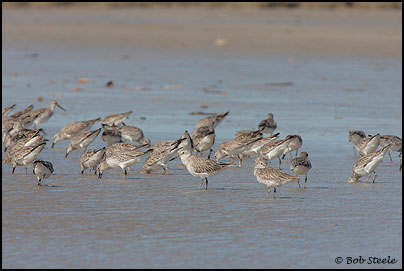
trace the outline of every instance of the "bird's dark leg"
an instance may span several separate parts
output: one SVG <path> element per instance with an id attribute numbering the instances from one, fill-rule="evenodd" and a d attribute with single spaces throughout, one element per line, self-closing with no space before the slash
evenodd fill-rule
<path id="1" fill-rule="evenodd" d="M 375 182 L 377 174 L 375 170 L 374 172 L 374 177 L 373 184 Z"/>
<path id="2" fill-rule="evenodd" d="M 206 184 L 205 190 L 207 190 L 208 186 L 208 180 L 205 176 Z"/>

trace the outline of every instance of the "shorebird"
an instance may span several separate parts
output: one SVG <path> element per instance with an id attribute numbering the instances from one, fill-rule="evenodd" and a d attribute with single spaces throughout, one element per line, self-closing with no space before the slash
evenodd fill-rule
<path id="1" fill-rule="evenodd" d="M 71 139 L 71 138 L 91 129 L 94 124 L 99 121 L 101 121 L 101 118 L 96 118 L 96 119 L 84 121 L 79 121 L 71 122 L 64 126 L 59 133 L 55 134 L 52 139 L 53 140 L 52 147 L 53 148 L 56 143 L 63 140 L 67 139 Z"/>
<path id="2" fill-rule="evenodd" d="M 278 133 L 272 136 L 262 138 L 253 144 L 247 149 L 241 153 L 239 155 L 241 162 L 244 157 L 249 157 L 254 154 L 259 155 L 259 153 L 262 147 L 266 144 L 278 138 L 279 137 L 279 133 Z"/>
<path id="3" fill-rule="evenodd" d="M 388 146 L 386 145 L 392 144 L 392 147 L 389 149 L 388 154 L 391 162 L 393 161 L 390 153 L 392 151 L 398 152 L 401 154 L 399 155 L 401 158 L 402 146 L 402 140 L 400 137 L 392 135 L 384 135 L 380 137 L 380 146 L 383 147 Z"/>
<path id="4" fill-rule="evenodd" d="M 259 123 L 258 128 L 262 130 L 263 133 L 269 133 L 272 135 L 275 130 L 276 130 L 277 126 L 277 124 L 274 119 L 272 113 L 270 113 L 267 115 L 267 119 L 263 120 Z"/>
<path id="5" fill-rule="evenodd" d="M 32 110 L 34 106 L 32 104 L 30 105 L 24 109 L 15 113 L 10 116 L 9 117 L 9 118 L 14 120 L 18 119 L 24 114 Z"/>
<path id="6" fill-rule="evenodd" d="M 260 155 L 255 161 L 254 166 L 254 176 L 256 177 L 257 181 L 267 186 L 268 188 L 267 197 L 268 199 L 272 186 L 274 189 L 274 199 L 276 194 L 276 187 L 279 187 L 293 181 L 299 181 L 299 177 L 290 175 L 277 169 L 266 166 L 266 163 Z"/>
<path id="7" fill-rule="evenodd" d="M 178 152 L 179 150 L 180 149 L 185 150 L 189 150 L 192 154 L 195 148 L 194 143 L 191 136 L 186 129 L 183 135 L 182 135 L 180 139 L 181 141 L 178 147 Z"/>
<path id="8" fill-rule="evenodd" d="M 122 139 L 127 140 L 131 142 L 135 141 L 139 143 L 140 144 L 149 144 L 150 146 L 150 139 L 144 137 L 143 131 L 139 128 L 134 126 L 108 126 L 104 124 L 102 125 L 104 129 L 104 130 L 109 131 L 107 130 L 112 130 L 120 132 L 121 136 Z M 117 137 L 116 135 L 115 140 L 117 140 L 118 136 Z"/>
<path id="9" fill-rule="evenodd" d="M 302 145 L 303 143 L 302 137 L 300 135 L 294 134 L 296 135 L 289 135 L 284 139 L 292 139 L 289 143 L 285 149 L 283 153 L 282 159 L 284 159 L 286 154 L 289 153 L 290 153 L 291 159 L 293 159 L 292 155 L 292 151 L 296 150 L 296 156 L 297 158 L 298 150 Z"/>
<path id="10" fill-rule="evenodd" d="M 99 178 L 101 178 L 105 170 L 115 168 L 121 168 L 121 169 L 123 173 L 123 177 L 125 180 L 127 173 L 127 169 L 131 166 L 138 162 L 148 153 L 152 151 L 152 149 L 149 149 L 143 152 L 140 151 L 136 152 L 126 152 L 114 153 L 114 154 L 110 156 L 106 156 L 105 160 L 98 165 L 97 169 L 99 174 Z"/>
<path id="11" fill-rule="evenodd" d="M 15 124 L 16 120 L 6 117 L 4 118 L 2 118 L 2 136 L 4 137 L 6 133 L 7 133 L 12 129 Z"/>
<path id="12" fill-rule="evenodd" d="M 43 129 L 41 128 L 37 130 L 23 129 L 14 129 L 15 125 L 14 127 L 4 134 L 3 139 L 4 151 L 7 151 L 8 148 L 19 140 L 25 138 L 29 138 L 41 132 L 45 133 Z M 17 120 L 16 124 L 19 123 Z"/>
<path id="13" fill-rule="evenodd" d="M 232 139 L 225 141 L 220 145 L 219 150 L 215 153 L 214 157 L 216 161 L 219 161 L 221 158 L 228 157 L 232 158 L 232 163 L 234 163 L 234 159 L 238 157 L 239 163 L 239 167 L 241 167 L 242 163 L 242 159 L 240 156 L 241 153 L 247 150 L 256 142 L 262 138 L 260 137 L 255 138 L 243 137 L 241 136 L 234 139 Z"/>
<path id="14" fill-rule="evenodd" d="M 115 143 L 119 143 L 123 142 L 122 139 L 122 135 L 120 131 L 116 130 L 104 130 L 102 134 L 102 140 L 108 144 L 109 145 L 111 145 Z"/>
<path id="15" fill-rule="evenodd" d="M 197 129 L 203 126 L 208 126 L 213 128 L 213 129 L 217 127 L 221 122 L 229 113 L 229 111 L 227 111 L 227 112 L 208 117 L 201 119 L 196 123 L 194 127 L 194 131 L 190 134 L 193 138 L 196 134 Z"/>
<path id="16" fill-rule="evenodd" d="M 136 145 L 124 142 L 118 142 L 120 143 L 115 143 L 110 145 L 106 147 L 106 155 L 109 156 L 117 152 L 126 152 L 135 151 L 145 147 L 149 145 L 148 144 L 138 145 Z"/>
<path id="17" fill-rule="evenodd" d="M 356 155 L 356 152 L 355 147 L 359 144 L 362 139 L 366 138 L 366 134 L 362 131 L 360 130 L 356 130 L 354 131 L 349 131 L 348 140 L 350 142 L 353 144 L 354 155 Z"/>
<path id="18" fill-rule="evenodd" d="M 80 157 L 80 161 L 81 173 L 82 175 L 87 168 L 88 168 L 91 175 L 91 169 L 94 169 L 94 173 L 95 175 L 95 170 L 98 164 L 105 158 L 106 154 L 106 146 L 102 148 L 97 150 L 93 149 L 87 150 L 82 153 Z"/>
<path id="19" fill-rule="evenodd" d="M 358 159 L 356 163 L 352 166 L 353 171 L 352 176 L 347 181 L 351 183 L 356 182 L 362 177 L 366 175 L 369 175 L 367 179 L 363 182 L 365 182 L 370 179 L 372 171 L 374 174 L 374 178 L 373 183 L 374 183 L 377 175 L 376 170 L 377 166 L 382 162 L 386 153 L 390 148 L 393 144 L 389 144 L 381 149 L 375 152 L 374 152 L 364 155 Z"/>
<path id="20" fill-rule="evenodd" d="M 263 136 L 261 128 L 257 130 L 241 130 L 237 131 L 234 137 L 237 138 L 253 139 L 258 137 L 262 137 Z"/>
<path id="21" fill-rule="evenodd" d="M 120 126 L 121 124 L 125 125 L 125 123 L 124 122 L 133 111 L 129 111 L 124 113 L 111 114 L 105 117 L 101 124 L 104 124 L 110 126 Z"/>
<path id="22" fill-rule="evenodd" d="M 205 189 L 209 188 L 208 187 L 208 177 L 214 176 L 218 174 L 227 168 L 232 166 L 233 164 L 224 163 L 220 163 L 213 160 L 201 158 L 193 154 L 188 150 L 183 150 L 178 153 L 182 162 L 186 167 L 189 173 L 194 176 L 201 178 L 200 189 L 202 188 L 203 182 L 205 178 L 206 184 Z"/>
<path id="23" fill-rule="evenodd" d="M 16 105 L 17 104 L 13 104 L 13 105 L 7 107 L 3 109 L 2 110 L 2 116 L 6 116 L 13 110 Z"/>
<path id="24" fill-rule="evenodd" d="M 70 143 L 66 146 L 66 151 L 65 158 L 67 158 L 68 154 L 73 151 L 80 148 L 86 150 L 87 147 L 93 142 L 100 132 L 102 128 L 99 128 L 99 129 L 87 132 L 82 133 L 72 138 Z"/>
<path id="25" fill-rule="evenodd" d="M 37 161 L 33 162 L 33 174 L 37 177 L 38 181 L 38 185 L 41 185 L 41 181 L 49 177 L 54 171 L 53 165 L 50 162 L 41 160 L 35 160 Z"/>
<path id="26" fill-rule="evenodd" d="M 172 141 L 162 141 L 154 143 L 151 147 L 153 150 L 148 158 L 144 162 L 142 169 L 142 173 L 148 174 L 152 171 L 158 170 L 163 168 L 163 174 L 169 174 L 168 163 L 173 155 L 176 154 L 182 141 L 184 141 L 184 138 L 180 138 L 180 139 Z"/>
<path id="27" fill-rule="evenodd" d="M 207 150 L 209 150 L 208 159 L 210 159 L 210 156 L 213 150 L 212 151 L 212 146 L 214 145 L 216 137 L 215 134 L 214 128 L 213 128 L 209 126 L 203 126 L 199 128 L 198 128 L 194 137 L 192 138 L 194 145 L 195 150 L 200 153 L 202 158 L 202 153 Z"/>
<path id="28" fill-rule="evenodd" d="M 45 146 L 47 142 L 44 142 L 37 145 L 31 146 L 23 147 L 15 152 L 11 157 L 13 169 L 12 168 L 12 173 L 14 173 L 16 167 L 19 166 L 24 166 L 26 170 L 26 175 L 27 173 L 27 165 L 33 162 Z"/>
<path id="29" fill-rule="evenodd" d="M 290 138 L 286 139 L 286 138 L 282 140 L 275 140 L 270 142 L 266 144 L 261 148 L 260 153 L 262 154 L 263 158 L 269 161 L 269 164 L 274 158 L 279 158 L 279 169 L 281 169 L 281 159 L 280 157 L 284 152 L 288 145 L 291 140 L 294 140 L 294 138 Z"/>
<path id="30" fill-rule="evenodd" d="M 301 152 L 300 157 L 295 158 L 290 161 L 290 169 L 297 175 L 305 175 L 305 183 L 304 187 L 306 187 L 307 179 L 307 175 L 308 171 L 312 168 L 311 162 L 308 158 L 308 153 L 306 152 Z M 300 188 L 300 178 L 298 182 Z"/>
<path id="31" fill-rule="evenodd" d="M 45 142 L 49 140 L 46 139 L 41 135 L 39 130 L 34 133 L 26 136 L 22 134 L 14 136 L 13 140 L 9 146 L 7 146 L 7 155 L 11 157 L 13 156 L 15 152 L 24 147 L 27 147 L 40 144 Z"/>
<path id="32" fill-rule="evenodd" d="M 362 156 L 373 152 L 376 151 L 376 150 L 380 143 L 380 134 L 375 134 L 377 135 L 367 137 L 361 140 L 359 144 L 357 146 L 357 150 L 359 155 Z"/>
<path id="33" fill-rule="evenodd" d="M 26 113 L 25 113 L 19 117 L 18 118 L 18 119 L 21 123 L 23 128 L 26 128 L 32 125 L 34 122 L 42 113 L 41 111 L 36 110 L 34 111 L 30 111 Z M 35 126 L 34 129 L 36 129 Z"/>
<path id="34" fill-rule="evenodd" d="M 34 124 L 34 129 L 37 129 L 37 125 L 44 122 L 48 121 L 53 114 L 56 106 L 63 110 L 64 111 L 66 111 L 63 107 L 58 104 L 56 100 L 51 100 L 48 107 L 35 110 L 30 112 L 30 115 L 36 115 L 33 122 Z"/>
<path id="35" fill-rule="evenodd" d="M 31 110 L 32 110 L 33 106 L 32 104 L 25 109 L 14 114 L 10 116 L 4 115 L 2 115 L 2 131 L 3 135 L 8 131 L 11 129 L 12 129 L 16 122 L 22 126 L 23 128 L 27 126 L 26 123 L 25 117 L 20 117 L 23 115 Z M 30 125 L 33 121 L 33 118 L 31 122 Z M 29 113 L 27 116 L 29 117 Z"/>

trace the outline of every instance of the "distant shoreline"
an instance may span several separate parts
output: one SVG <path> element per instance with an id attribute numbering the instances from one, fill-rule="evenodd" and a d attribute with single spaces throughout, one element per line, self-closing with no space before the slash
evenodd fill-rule
<path id="1" fill-rule="evenodd" d="M 2 8 L 47 8 L 86 7 L 109 8 L 125 7 L 138 8 L 163 7 L 195 7 L 218 8 L 225 8 L 229 7 L 236 8 L 318 8 L 323 9 L 346 8 L 373 9 L 402 9 L 402 2 L 299 2 L 221 2 L 104 2 L 100 3 L 86 2 L 9 2 L 7 3 L 2 3 Z"/>
<path id="2" fill-rule="evenodd" d="M 379 57 L 402 58 L 402 11 L 397 9 L 325 9 L 303 8 L 214 8 L 179 5 L 175 8 L 166 8 L 161 5 L 156 5 L 151 8 L 97 8 L 96 4 L 84 3 L 88 8 L 73 4 L 67 8 L 15 8 L 3 9 L 3 26 L 2 43 L 4 48 L 31 50 L 46 49 L 93 50 L 97 49 L 119 51 L 145 50 L 156 52 L 164 51 L 214 54 L 255 55 L 286 55 L 290 57 L 301 55 L 344 57 Z"/>

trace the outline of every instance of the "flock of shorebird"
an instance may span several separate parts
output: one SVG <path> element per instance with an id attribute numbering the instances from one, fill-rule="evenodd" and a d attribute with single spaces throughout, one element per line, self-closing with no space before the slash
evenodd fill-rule
<path id="1" fill-rule="evenodd" d="M 215 129 L 230 111 L 201 119 L 197 122 L 191 134 L 186 131 L 179 139 L 170 141 L 161 141 L 151 144 L 150 139 L 146 138 L 141 129 L 124 123 L 133 111 L 108 115 L 102 120 L 98 118 L 92 120 L 71 122 L 64 126 L 52 139 L 52 149 L 58 141 L 70 139 L 70 143 L 66 146 L 65 157 L 75 150 L 83 150 L 80 159 L 81 175 L 88 168 L 90 175 L 92 170 L 101 178 L 107 169 L 121 169 L 125 180 L 129 167 L 139 162 L 145 157 L 141 172 L 146 174 L 163 169 L 163 174 L 169 174 L 168 163 L 179 157 L 190 174 L 201 179 L 200 188 L 205 184 L 205 189 L 208 189 L 208 177 L 214 176 L 226 169 L 235 165 L 236 159 L 240 168 L 245 157 L 257 156 L 254 165 L 254 175 L 258 181 L 268 187 L 268 198 L 272 187 L 276 195 L 276 188 L 290 182 L 297 181 L 300 188 L 300 181 L 299 174 L 305 176 L 304 186 L 306 187 L 308 173 L 312 167 L 307 152 L 302 151 L 298 158 L 298 150 L 303 144 L 302 136 L 294 134 L 278 140 L 279 133 L 273 134 L 277 127 L 272 113 L 268 114 L 266 119 L 259 122 L 257 130 L 239 130 L 232 139 L 224 141 L 214 155 L 214 160 L 210 159 L 216 139 Z M 27 174 L 27 166 L 31 164 L 39 185 L 54 172 L 52 163 L 48 161 L 35 160 L 49 140 L 44 138 L 45 133 L 43 129 L 37 129 L 38 125 L 49 120 L 53 114 L 56 106 L 64 110 L 56 101 L 52 100 L 47 108 L 33 110 L 33 104 L 23 110 L 9 116 L 10 112 L 15 108 L 15 104 L 2 110 L 2 140 L 6 156 L 2 161 L 11 165 L 13 174 L 17 166 L 24 166 Z M 363 131 L 350 131 L 348 140 L 354 144 L 354 155 L 356 149 L 360 157 L 353 166 L 353 173 L 347 182 L 358 182 L 361 177 L 369 175 L 365 182 L 374 174 L 373 183 L 376 178 L 376 168 L 384 160 L 384 155 L 388 152 L 391 161 L 390 151 L 400 152 L 400 169 L 401 167 L 402 139 L 396 136 L 386 135 L 366 136 Z M 102 140 L 109 145 L 99 149 L 86 149 L 102 131 Z M 289 152 L 290 156 L 290 169 L 296 176 L 291 175 L 281 170 L 282 161 Z M 279 159 L 279 169 L 270 166 L 272 160 Z M 102 121 L 102 127 L 95 130 L 90 130 L 98 121 Z M 231 163 L 219 162 L 224 158 L 232 159 Z M 204 151 L 209 151 L 207 158 L 203 158 Z M 34 130 L 26 129 L 33 124 Z M 296 150 L 295 159 L 291 154 Z M 131 142 L 140 143 L 135 145 Z M 379 144 L 381 149 L 377 150 Z"/>

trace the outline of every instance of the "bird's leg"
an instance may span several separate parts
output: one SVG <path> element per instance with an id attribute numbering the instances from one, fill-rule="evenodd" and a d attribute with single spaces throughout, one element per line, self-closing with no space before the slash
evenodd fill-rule
<path id="1" fill-rule="evenodd" d="M 12 172 L 13 175 L 16 167 L 13 167 Z"/>
<path id="2" fill-rule="evenodd" d="M 307 175 L 306 174 L 305 181 L 304 188 L 306 188 L 307 179 Z"/>
<path id="3" fill-rule="evenodd" d="M 168 166 L 166 169 L 167 173 L 168 176 L 170 173 Z"/>
<path id="4" fill-rule="evenodd" d="M 291 158 L 290 158 L 292 161 L 293 157 L 292 152 L 293 151 L 289 152 Z M 296 156 L 297 158 L 297 155 Z"/>
<path id="5" fill-rule="evenodd" d="M 286 154 L 283 154 L 282 157 L 282 161 L 284 159 Z"/>
<path id="6" fill-rule="evenodd" d="M 276 196 L 276 187 L 274 187 L 274 199 Z"/>
<path id="7" fill-rule="evenodd" d="M 299 177 L 298 182 L 299 188 L 301 188 L 300 182 L 300 178 Z M 295 175 L 298 177 L 298 174 Z"/>
<path id="8" fill-rule="evenodd" d="M 366 182 L 370 179 L 371 175 L 372 172 L 370 172 L 368 176 L 368 178 L 363 182 Z"/>
<path id="9" fill-rule="evenodd" d="M 200 189 L 202 188 L 203 182 L 204 181 L 203 178 L 201 178 Z"/>
<path id="10" fill-rule="evenodd" d="M 377 174 L 376 171 L 372 171 L 374 172 L 374 177 L 373 184 L 375 182 Z"/>
<path id="11" fill-rule="evenodd" d="M 213 150 L 211 148 L 208 155 L 208 159 L 210 159 L 211 154 Z"/>
<path id="12" fill-rule="evenodd" d="M 206 183 L 205 191 L 206 189 L 207 191 L 208 185 L 208 181 L 207 177 L 205 177 Z"/>
<path id="13" fill-rule="evenodd" d="M 354 154 L 356 157 L 357 153 L 356 155 L 355 145 L 353 145 Z"/>
<path id="14" fill-rule="evenodd" d="M 38 182 L 37 185 L 40 186 L 41 184 L 41 180 L 42 179 L 38 178 Z"/>
<path id="15" fill-rule="evenodd" d="M 27 167 L 25 166 L 24 165 L 25 169 L 25 173 L 26 171 L 25 175 L 27 175 Z"/>
<path id="16" fill-rule="evenodd" d="M 281 160 L 279 156 L 279 170 L 281 170 Z"/>
<path id="17" fill-rule="evenodd" d="M 391 162 L 393 162 L 392 158 L 391 157 L 390 151 L 388 151 L 388 154 Z"/>
<path id="18" fill-rule="evenodd" d="M 267 198 L 269 198 L 270 190 L 271 192 L 270 187 L 268 187 L 267 196 Z"/>
<path id="19" fill-rule="evenodd" d="M 240 156 L 238 156 L 239 162 L 239 167 L 243 166 L 242 165 L 242 158 L 241 160 Z"/>
<path id="20" fill-rule="evenodd" d="M 296 157 L 295 155 L 296 159 L 298 155 L 298 150 L 296 150 Z"/>

